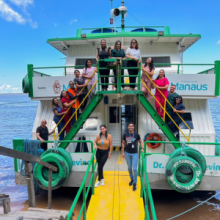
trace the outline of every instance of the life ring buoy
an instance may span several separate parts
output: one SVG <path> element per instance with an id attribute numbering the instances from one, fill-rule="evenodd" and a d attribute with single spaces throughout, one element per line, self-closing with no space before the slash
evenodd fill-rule
<path id="1" fill-rule="evenodd" d="M 149 141 L 162 141 L 162 137 L 158 134 L 156 133 L 152 133 L 148 135 L 146 140 Z M 161 143 L 147 143 L 147 146 L 152 149 L 153 149 L 157 148 L 161 146 Z"/>
<path id="2" fill-rule="evenodd" d="M 73 163 L 72 160 L 72 158 L 69 152 L 68 153 L 65 149 L 61 148 L 57 148 L 58 153 L 56 153 L 60 155 L 67 161 L 69 168 L 69 172 L 71 172 Z M 50 148 L 44 152 L 41 156 L 41 158 L 50 153 L 54 153 L 52 148 Z"/>
<path id="3" fill-rule="evenodd" d="M 195 160 L 187 156 L 182 156 L 180 157 L 176 157 L 169 161 L 168 162 L 166 166 L 166 170 L 165 175 L 168 182 L 171 187 L 178 192 L 185 193 L 189 193 L 195 191 L 199 186 L 202 181 L 203 175 L 202 170 L 198 162 Z M 184 179 L 182 182 L 178 176 L 179 175 L 177 171 L 178 171 L 181 166 L 186 166 L 190 168 L 192 172 L 192 176 L 187 179 Z"/>
<path id="4" fill-rule="evenodd" d="M 60 155 L 53 153 L 49 153 L 41 158 L 42 161 L 49 163 L 57 167 L 58 168 L 57 172 L 54 172 L 53 170 L 52 177 L 52 190 L 56 189 L 60 187 L 64 184 L 67 179 L 69 175 L 69 167 L 67 161 Z M 49 183 L 48 176 L 48 168 L 46 168 L 40 164 L 35 164 L 33 172 L 34 177 L 37 184 L 43 189 L 48 190 Z"/>
<path id="5" fill-rule="evenodd" d="M 181 155 L 181 152 L 183 152 L 187 155 L 186 156 L 190 157 L 198 162 L 202 170 L 203 175 L 205 174 L 206 170 L 206 160 L 204 156 L 197 150 L 191 147 L 186 147 L 182 149 L 180 148 L 176 149 L 170 156 L 170 159 L 168 160 L 172 160 L 172 159 Z M 184 173 L 183 171 L 182 173 Z"/>
<path id="6" fill-rule="evenodd" d="M 30 83 L 28 77 L 24 77 L 22 81 L 22 89 L 23 93 L 29 93 L 30 89 Z"/>

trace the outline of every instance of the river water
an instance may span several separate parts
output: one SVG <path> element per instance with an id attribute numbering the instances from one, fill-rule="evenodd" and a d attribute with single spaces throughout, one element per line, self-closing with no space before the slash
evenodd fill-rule
<path id="1" fill-rule="evenodd" d="M 5 147 L 12 148 L 12 139 L 15 138 L 31 139 L 31 133 L 36 113 L 38 102 L 36 101 L 30 101 L 30 98 L 25 94 L 5 94 L 0 96 L 0 145 Z M 188 194 L 181 194 L 174 191 L 153 191 L 153 197 L 158 220 L 165 220 L 189 209 L 205 200 L 215 194 L 217 192 L 195 192 Z M 28 208 L 28 199 L 26 186 L 19 186 L 14 184 L 14 173 L 10 178 L 10 176 L 14 169 L 13 159 L 11 158 L 0 155 L 0 193 L 2 193 L 10 195 L 12 211 L 25 210 Z M 220 194 L 209 201 L 200 206 L 196 209 L 175 219 L 182 220 L 192 220 L 196 219 L 201 220 L 220 220 Z M 69 210 L 76 194 L 78 189 L 74 188 L 60 188 L 60 189 L 53 191 L 53 209 Z M 212 111 L 213 122 L 214 122 L 216 133 L 220 138 L 220 102 L 219 98 L 210 101 L 210 107 Z M 40 193 L 36 197 L 37 208 L 47 208 L 47 191 L 41 190 Z M 83 200 L 80 200 L 76 208 L 75 213 L 77 214 Z M 3 187 L 9 177 L 8 184 L 3 189 Z M 1 209 L 0 213 L 4 213 Z"/>

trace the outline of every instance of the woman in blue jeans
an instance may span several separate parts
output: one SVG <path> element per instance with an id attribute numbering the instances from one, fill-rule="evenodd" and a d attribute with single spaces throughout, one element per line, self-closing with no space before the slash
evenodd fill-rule
<path id="1" fill-rule="evenodd" d="M 58 100 L 57 98 L 53 98 L 52 102 L 52 106 L 54 114 L 54 121 L 57 125 L 58 123 L 59 123 L 59 124 L 58 127 L 58 133 L 60 133 L 62 129 L 63 129 L 63 130 L 59 137 L 59 140 L 63 140 L 64 138 L 64 134 L 65 130 L 63 128 L 65 124 L 64 125 L 64 121 L 63 119 L 60 123 L 59 122 L 60 121 L 63 115 L 68 113 L 65 111 L 66 112 L 62 112 L 62 106 L 61 108 L 58 104 Z"/>

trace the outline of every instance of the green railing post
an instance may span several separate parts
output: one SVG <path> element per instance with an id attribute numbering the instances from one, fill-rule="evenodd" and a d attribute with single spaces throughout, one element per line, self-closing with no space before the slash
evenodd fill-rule
<path id="1" fill-rule="evenodd" d="M 180 66 L 178 63 L 178 67 L 177 74 L 179 74 L 179 70 Z"/>
<path id="2" fill-rule="evenodd" d="M 143 160 L 141 160 L 141 158 L 140 158 L 141 161 L 140 164 L 141 164 L 141 177 L 140 177 L 141 178 L 141 194 L 140 195 L 141 198 L 143 198 L 143 192 L 145 187 L 144 184 L 142 184 L 142 178 L 144 183 L 144 177 L 143 177 L 144 171 L 143 171 L 143 163 L 145 162 Z M 142 163 L 142 164 L 141 164 Z"/>
<path id="3" fill-rule="evenodd" d="M 65 68 L 65 76 L 67 76 L 66 67 Z"/>
<path id="4" fill-rule="evenodd" d="M 120 65 L 120 61 L 116 61 L 117 63 L 116 67 L 116 71 L 117 77 L 116 75 L 117 81 L 117 92 L 120 93 L 121 93 L 121 72 L 122 60 Z"/>
<path id="5" fill-rule="evenodd" d="M 94 189 L 95 179 L 95 170 L 94 159 L 93 157 L 92 166 L 92 175 L 93 173 L 92 182 L 92 195 L 96 194 L 95 193 L 95 189 L 94 191 L 95 187 Z"/>
<path id="6" fill-rule="evenodd" d="M 141 63 L 139 63 L 139 67 L 138 78 L 138 91 L 140 91 L 141 87 Z"/>
<path id="7" fill-rule="evenodd" d="M 83 201 L 84 205 L 83 212 L 83 220 L 86 220 L 86 182 L 84 183 L 83 192 Z"/>
<path id="8" fill-rule="evenodd" d="M 28 64 L 27 67 L 28 77 L 30 85 L 29 96 L 29 97 L 33 97 L 33 75 L 34 77 L 33 70 L 33 64 Z"/>
<path id="9" fill-rule="evenodd" d="M 99 60 L 98 62 L 98 90 L 100 93 L 100 73 L 99 70 L 100 72 L 99 67 Z"/>
<path id="10" fill-rule="evenodd" d="M 220 94 L 220 60 L 216 60 L 218 61 L 215 61 L 215 70 L 214 72 L 216 76 L 215 81 L 215 96 L 219 96 Z"/>

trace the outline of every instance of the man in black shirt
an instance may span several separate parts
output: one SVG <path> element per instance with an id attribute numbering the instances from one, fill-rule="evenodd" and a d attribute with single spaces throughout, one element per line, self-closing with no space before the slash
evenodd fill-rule
<path id="1" fill-rule="evenodd" d="M 43 142 L 48 140 L 48 136 L 52 134 L 53 132 L 54 134 L 54 129 L 53 131 L 49 133 L 48 128 L 46 126 L 47 123 L 45 119 L 44 118 L 41 122 L 41 126 L 38 127 L 36 131 L 36 133 L 37 139 L 41 141 L 41 150 L 42 148 L 45 152 L 47 149 L 47 143 L 43 143 Z"/>
<path id="2" fill-rule="evenodd" d="M 136 183 L 137 185 L 137 175 L 138 157 L 138 142 L 140 143 L 142 150 L 140 151 L 144 152 L 143 142 L 142 141 L 139 134 L 135 132 L 134 131 L 134 124 L 132 123 L 131 122 L 128 126 L 128 132 L 124 134 L 123 138 L 122 147 L 122 157 L 126 159 L 128 165 L 128 169 L 131 180 L 129 184 L 129 186 L 132 186 L 133 184 L 133 190 L 134 192 L 137 188 Z M 125 154 L 124 152 L 125 150 Z M 132 169 L 133 167 L 133 171 Z"/>

